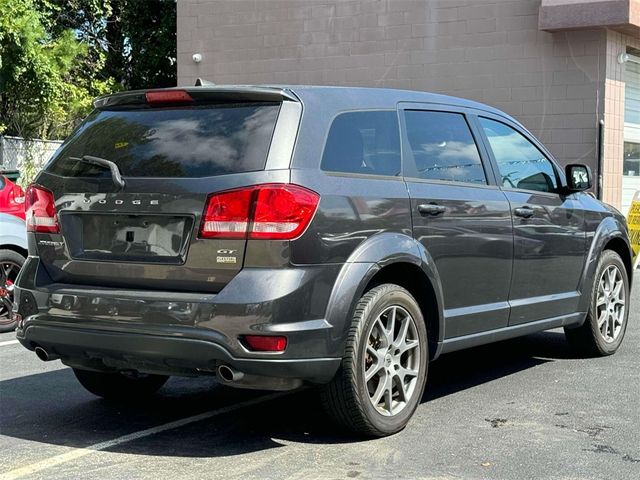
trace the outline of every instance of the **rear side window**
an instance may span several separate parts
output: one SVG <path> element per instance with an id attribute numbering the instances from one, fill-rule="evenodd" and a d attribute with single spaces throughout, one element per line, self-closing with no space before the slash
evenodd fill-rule
<path id="1" fill-rule="evenodd" d="M 401 167 L 399 128 L 396 111 L 361 111 L 359 112 L 349 112 L 338 115 L 333 121 L 329 131 L 321 163 L 321 168 L 326 171 L 350 173 L 395 176 L 400 175 Z"/>
<path id="2" fill-rule="evenodd" d="M 557 182 L 554 168 L 551 162 L 543 155 L 539 149 L 520 133 L 503 123 L 480 117 L 479 121 L 487 137 L 497 163 L 503 187 L 546 192 L 554 192 L 557 188 Z"/>
<path id="3" fill-rule="evenodd" d="M 111 111 L 94 111 L 58 151 L 48 170 L 53 173 L 64 176 L 110 176 L 109 170 L 85 164 L 69 158 L 90 155 L 116 162 L 122 175 L 132 177 L 204 177 L 260 170 L 264 168 L 279 109 L 279 104 L 241 104 L 234 105 L 176 108 L 161 108 Z"/>
<path id="4" fill-rule="evenodd" d="M 422 179 L 486 184 L 486 178 L 481 159 L 478 149 L 464 116 L 460 113 L 408 110 L 405 114 L 407 137 L 415 164 L 415 176 Z"/>

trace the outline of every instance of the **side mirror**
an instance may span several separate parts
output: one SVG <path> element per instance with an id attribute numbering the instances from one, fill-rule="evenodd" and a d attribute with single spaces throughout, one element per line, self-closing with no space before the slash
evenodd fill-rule
<path id="1" fill-rule="evenodd" d="M 568 164 L 565 169 L 567 181 L 567 189 L 571 192 L 577 192 L 586 190 L 592 187 L 592 177 L 590 168 L 588 166 L 581 164 Z"/>

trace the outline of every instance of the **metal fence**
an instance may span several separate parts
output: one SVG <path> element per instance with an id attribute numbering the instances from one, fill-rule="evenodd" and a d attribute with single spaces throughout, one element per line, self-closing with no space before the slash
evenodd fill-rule
<path id="1" fill-rule="evenodd" d="M 0 170 L 38 171 L 51 157 L 63 141 L 58 140 L 43 140 L 37 139 L 27 140 L 20 137 L 4 136 L 0 136 Z M 29 168 L 26 168 L 29 163 Z"/>

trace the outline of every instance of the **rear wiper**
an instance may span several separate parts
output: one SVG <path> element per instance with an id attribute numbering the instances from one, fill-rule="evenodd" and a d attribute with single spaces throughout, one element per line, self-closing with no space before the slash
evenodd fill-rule
<path id="1" fill-rule="evenodd" d="M 112 179 L 115 185 L 121 190 L 125 187 L 125 183 L 121 176 L 118 166 L 113 162 L 109 160 L 89 155 L 85 155 L 81 157 L 68 157 L 69 159 L 82 162 L 91 165 L 102 167 L 110 170 Z"/>

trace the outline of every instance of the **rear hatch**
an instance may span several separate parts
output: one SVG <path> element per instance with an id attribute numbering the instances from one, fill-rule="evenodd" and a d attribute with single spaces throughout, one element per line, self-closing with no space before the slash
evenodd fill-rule
<path id="1" fill-rule="evenodd" d="M 242 267 L 246 241 L 245 233 L 233 234 L 233 229 L 243 229 L 241 222 L 203 221 L 203 214 L 213 203 L 225 212 L 234 206 L 216 200 L 216 193 L 269 182 L 288 182 L 288 170 L 269 172 L 264 169 L 283 99 L 279 92 L 218 92 L 201 89 L 171 91 L 129 92 L 96 101 L 97 108 L 61 147 L 27 193 L 29 229 L 34 233 L 32 245 L 52 279 L 61 283 L 177 291 L 218 292 Z M 231 235 L 216 235 L 215 228 L 231 230 Z"/>

